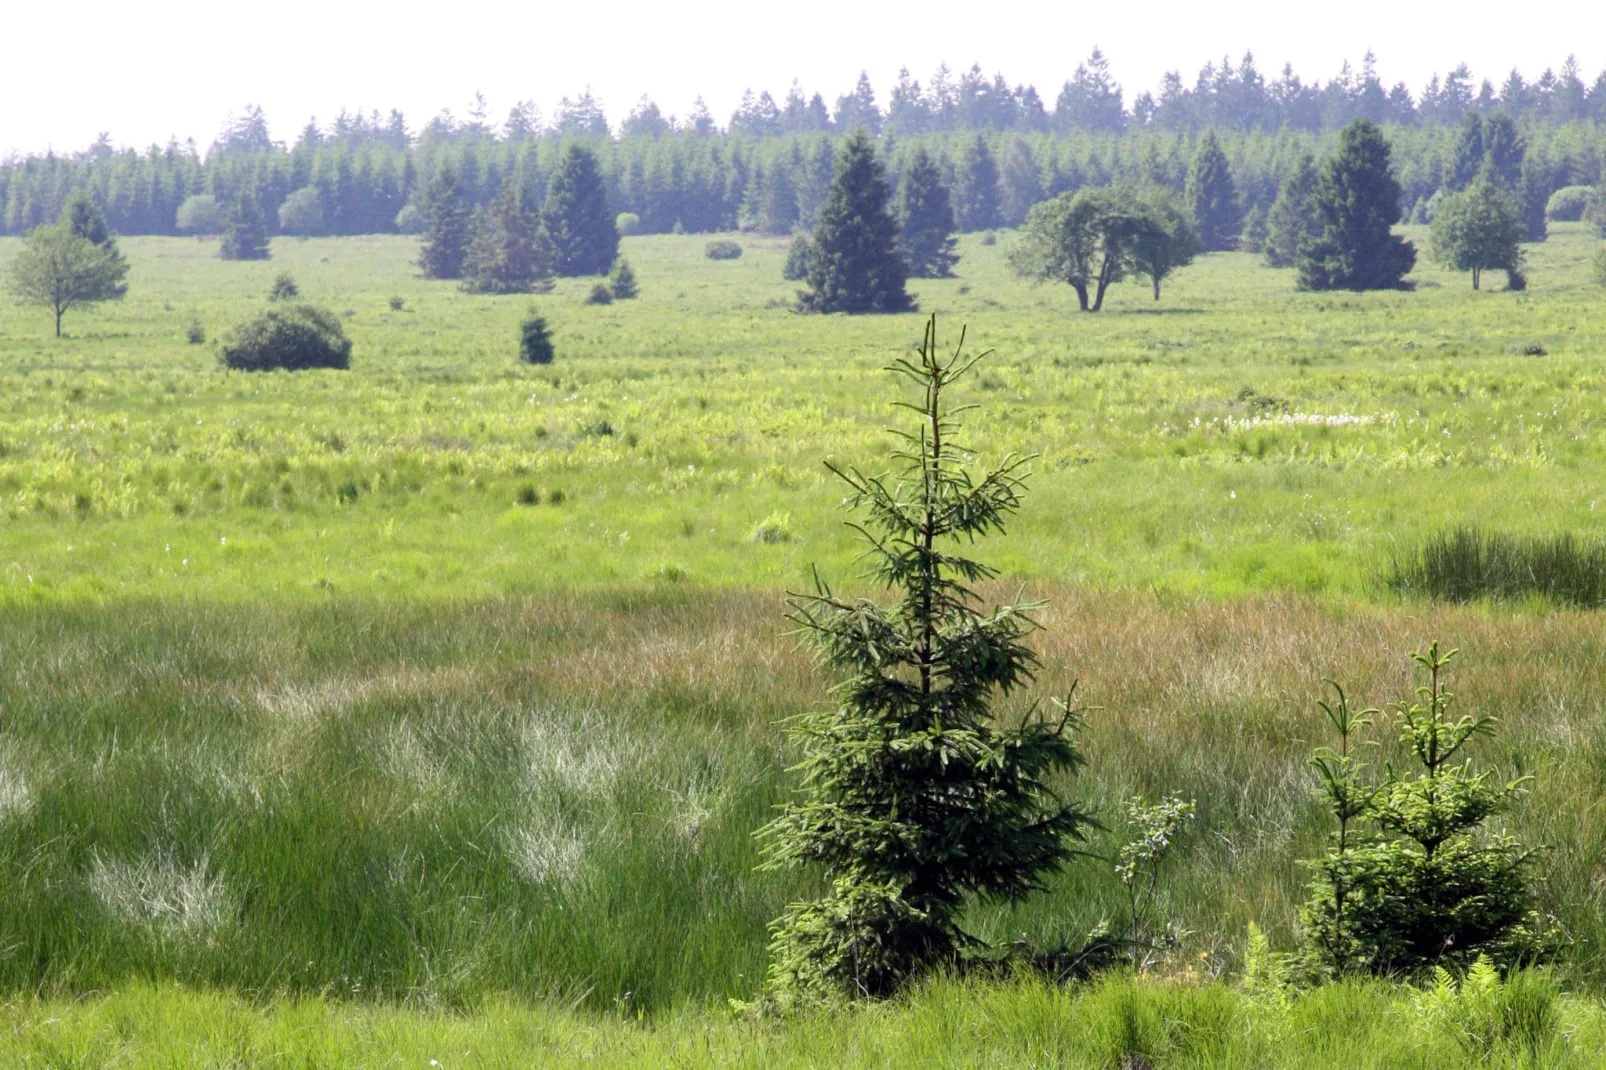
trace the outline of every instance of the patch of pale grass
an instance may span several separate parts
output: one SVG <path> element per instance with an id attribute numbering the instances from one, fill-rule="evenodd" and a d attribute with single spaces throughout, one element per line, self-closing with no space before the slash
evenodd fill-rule
<path id="1" fill-rule="evenodd" d="M 647 755 L 647 741 L 641 736 L 622 732 L 620 726 L 589 710 L 567 718 L 549 711 L 527 718 L 520 739 L 524 776 L 531 792 L 538 795 L 554 792 L 564 795 L 603 796 L 610 792 L 623 773 L 637 769 Z"/>
<path id="2" fill-rule="evenodd" d="M 516 869 L 530 884 L 567 886 L 577 877 L 585 859 L 587 847 L 573 826 L 559 821 L 547 822 L 534 821 L 507 830 L 504 839 L 505 850 Z"/>
<path id="3" fill-rule="evenodd" d="M 32 792 L 17 763 L 4 753 L 0 753 L 0 823 L 12 817 L 21 817 L 31 809 L 33 801 Z"/>
<path id="4" fill-rule="evenodd" d="M 107 912 L 129 923 L 151 924 L 165 933 L 197 938 L 221 929 L 233 910 L 228 888 L 221 875 L 212 873 L 209 856 L 203 854 L 193 865 L 183 865 L 165 850 L 130 861 L 103 855 L 95 851 L 89 876 L 89 889 Z"/>

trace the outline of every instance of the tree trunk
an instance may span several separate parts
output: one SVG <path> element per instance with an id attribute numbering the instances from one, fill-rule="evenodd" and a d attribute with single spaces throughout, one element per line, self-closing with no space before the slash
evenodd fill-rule
<path id="1" fill-rule="evenodd" d="M 1085 312 L 1089 311 L 1088 289 L 1084 283 L 1078 283 L 1072 282 L 1072 286 L 1078 296 L 1080 311 Z"/>
<path id="2" fill-rule="evenodd" d="M 1161 297 L 1161 280 L 1160 276 L 1156 275 L 1152 277 L 1153 289 L 1153 297 L 1157 303 Z"/>
<path id="3" fill-rule="evenodd" d="M 1094 301 L 1092 305 L 1091 311 L 1096 312 L 1101 311 L 1104 298 L 1108 283 L 1101 277 L 1097 285 Z"/>
<path id="4" fill-rule="evenodd" d="M 1475 267 L 1472 270 L 1472 288 L 1477 292 L 1480 288 L 1480 270 Z"/>
<path id="5" fill-rule="evenodd" d="M 63 313 L 63 309 L 58 305 L 55 310 L 55 337 L 60 338 L 62 334 L 61 327 L 61 322 Z"/>

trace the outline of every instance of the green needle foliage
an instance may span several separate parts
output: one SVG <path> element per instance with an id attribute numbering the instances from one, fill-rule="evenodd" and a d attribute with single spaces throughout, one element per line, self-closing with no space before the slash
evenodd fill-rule
<path id="1" fill-rule="evenodd" d="M 271 256 L 266 227 L 266 222 L 256 197 L 250 188 L 245 188 L 240 191 L 236 204 L 226 223 L 219 255 L 226 260 L 265 260 Z"/>
<path id="2" fill-rule="evenodd" d="M 1084 764 L 1072 734 L 1078 721 L 1069 704 L 1054 721 L 1030 713 L 1015 727 L 998 724 L 991 703 L 1030 684 L 1038 662 L 1024 638 L 1036 628 L 1027 605 L 1005 605 L 983 613 L 970 586 L 996 571 L 949 548 L 1001 530 L 1020 503 L 1027 458 L 1012 455 L 978 481 L 960 465 L 955 411 L 945 407 L 945 392 L 982 358 L 963 356 L 964 338 L 949 360 L 938 355 L 935 316 L 928 323 L 917 360 L 900 359 L 890 369 L 920 385 L 920 403 L 899 403 L 921 415 L 917 430 L 895 433 L 904 445 L 894 456 L 905 466 L 895 479 L 829 466 L 851 489 L 849 504 L 867 515 L 854 526 L 868 544 L 869 576 L 902 596 L 894 606 L 837 597 L 816 573 L 816 591 L 792 597 L 792 619 L 813 639 L 824 662 L 845 675 L 835 689 L 840 706 L 799 716 L 790 729 L 802 751 L 800 795 L 763 832 L 768 868 L 823 866 L 831 890 L 820 899 L 795 903 L 773 925 L 770 994 L 784 1005 L 834 996 L 884 997 L 933 967 L 959 965 L 980 947 L 959 925 L 964 906 L 974 898 L 1020 899 L 1062 865 L 1092 819 L 1057 796 L 1049 783 Z"/>
<path id="3" fill-rule="evenodd" d="M 1477 772 L 1463 752 L 1476 738 L 1493 735 L 1497 723 L 1489 716 L 1449 716 L 1454 697 L 1444 686 L 1445 669 L 1457 651 L 1442 652 L 1436 642 L 1412 659 L 1428 673 L 1428 684 L 1416 688 L 1414 698 L 1390 706 L 1403 743 L 1421 767 L 1416 775 L 1402 775 L 1391 768 L 1376 788 L 1363 786 L 1363 769 L 1348 753 L 1352 735 L 1376 710 L 1352 715 L 1342 694 L 1326 714 L 1339 733 L 1340 749 L 1319 751 L 1314 761 L 1340 830 L 1334 847 L 1316 864 L 1311 897 L 1301 914 L 1319 966 L 1336 973 L 1356 971 L 1413 976 L 1437 965 L 1463 971 L 1483 955 L 1501 967 L 1538 959 L 1546 950 L 1537 933 L 1538 919 L 1529 877 L 1537 851 L 1484 827 L 1487 820 L 1509 808 L 1523 782 L 1497 783 L 1488 771 Z M 1356 834 L 1354 825 L 1366 820 L 1370 831 Z"/>

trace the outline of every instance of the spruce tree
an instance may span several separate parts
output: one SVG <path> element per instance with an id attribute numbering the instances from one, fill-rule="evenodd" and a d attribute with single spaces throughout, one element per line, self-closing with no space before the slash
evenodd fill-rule
<path id="1" fill-rule="evenodd" d="M 789 169 L 783 160 L 776 160 L 750 188 L 750 192 L 756 199 L 746 213 L 757 233 L 772 235 L 786 235 L 792 233 L 799 219 L 798 194 Z"/>
<path id="2" fill-rule="evenodd" d="M 1243 229 L 1244 215 L 1229 161 L 1213 130 L 1206 130 L 1199 143 L 1187 177 L 1187 199 L 1192 209 L 1202 248 L 1205 252 L 1236 250 Z"/>
<path id="3" fill-rule="evenodd" d="M 800 295 L 801 306 L 809 311 L 858 313 L 910 311 L 914 306 L 906 288 L 909 267 L 899 246 L 899 226 L 890 209 L 891 196 L 883 166 L 867 134 L 860 130 L 844 141 L 830 193 L 819 211 L 810 249 L 809 290 Z"/>
<path id="4" fill-rule="evenodd" d="M 453 279 L 461 277 L 468 246 L 471 239 L 471 212 L 460 189 L 457 171 L 448 164 L 438 168 L 425 189 L 422 207 L 424 226 L 419 263 L 425 277 L 435 279 Z"/>
<path id="5" fill-rule="evenodd" d="M 1427 682 L 1390 709 L 1404 749 L 1420 768 L 1415 775 L 1390 767 L 1380 783 L 1368 784 L 1364 768 L 1350 754 L 1351 737 L 1376 711 L 1352 714 L 1342 696 L 1327 715 L 1339 732 L 1340 748 L 1319 750 L 1313 762 L 1338 823 L 1339 836 L 1325 856 L 1310 863 L 1314 878 L 1300 917 L 1318 967 L 1332 973 L 1354 972 L 1411 976 L 1438 965 L 1463 970 L 1483 955 L 1502 968 L 1537 960 L 1548 950 L 1540 934 L 1532 878 L 1539 852 L 1486 827 L 1487 819 L 1511 808 L 1523 782 L 1500 783 L 1487 771 L 1477 771 L 1467 755 L 1478 737 L 1493 736 L 1497 722 L 1488 716 L 1450 716 L 1454 698 L 1445 685 L 1446 668 L 1457 651 L 1441 651 L 1436 642 L 1412 659 L 1427 673 Z"/>
<path id="6" fill-rule="evenodd" d="M 1298 266 L 1300 288 L 1310 290 L 1348 289 L 1356 291 L 1406 288 L 1405 277 L 1415 265 L 1415 246 L 1390 231 L 1400 218 L 1400 186 L 1391 169 L 1389 146 L 1380 128 L 1364 117 L 1350 123 L 1341 131 L 1336 152 L 1324 165 L 1315 191 L 1316 233 L 1300 245 Z"/>
<path id="7" fill-rule="evenodd" d="M 588 146 L 575 142 L 567 147 L 550 181 L 541 214 L 543 229 L 553 251 L 555 270 L 560 276 L 571 277 L 606 274 L 617 258 L 620 240 L 614 212 L 609 208 L 600 164 L 596 155 Z"/>
<path id="8" fill-rule="evenodd" d="M 258 260 L 269 259 L 270 255 L 265 219 L 253 191 L 248 187 L 242 189 L 226 223 L 220 251 L 221 258 L 232 260 Z"/>
<path id="9" fill-rule="evenodd" d="M 794 239 L 788 251 L 787 258 L 783 267 L 783 278 L 788 281 L 802 281 L 808 278 L 811 241 L 810 236 L 799 234 Z"/>
<path id="10" fill-rule="evenodd" d="M 817 575 L 814 594 L 792 597 L 793 620 L 816 642 L 824 663 L 842 673 L 837 709 L 811 712 L 793 721 L 792 734 L 802 751 L 800 792 L 762 832 L 769 868 L 820 867 L 831 884 L 822 898 L 793 904 L 775 923 L 768 991 L 782 1005 L 836 997 L 885 997 L 928 970 L 957 965 L 982 942 L 961 927 L 962 913 L 972 902 L 1020 900 L 1069 859 L 1092 819 L 1057 795 L 1054 786 L 1084 762 L 1073 738 L 1076 716 L 1068 707 L 1059 717 L 1030 716 L 1006 728 L 992 712 L 994 701 L 1029 686 L 1039 662 L 1024 640 L 1036 627 L 1029 606 L 1006 605 L 985 612 L 968 584 L 994 576 L 995 570 L 958 552 L 978 537 L 1000 531 L 1020 503 L 1027 459 L 1012 455 L 978 479 L 960 465 L 965 454 L 946 394 L 977 362 L 960 347 L 947 359 L 937 351 L 935 318 L 928 324 L 917 359 L 901 358 L 889 369 L 910 379 L 922 394 L 918 427 L 898 434 L 900 473 L 880 477 L 827 464 L 848 485 L 850 505 L 861 510 L 870 578 L 894 590 L 900 600 L 889 608 L 865 598 L 840 598 Z"/>
<path id="11" fill-rule="evenodd" d="M 962 230 L 969 232 L 995 229 L 1001 225 L 1002 211 L 998 166 L 986 139 L 978 133 L 966 146 L 959 165 L 955 192 L 957 220 Z"/>
<path id="12" fill-rule="evenodd" d="M 89 240 L 98 247 L 116 256 L 120 256 L 116 243 L 99 208 L 85 191 L 78 191 L 67 203 L 63 211 L 62 221 L 73 235 Z"/>
<path id="13" fill-rule="evenodd" d="M 1267 212 L 1257 203 L 1250 208 L 1246 215 L 1243 229 L 1238 242 L 1238 250 L 1259 255 L 1265 251 L 1268 233 Z"/>
<path id="14" fill-rule="evenodd" d="M 1314 157 L 1307 153 L 1300 158 L 1291 174 L 1284 182 L 1268 216 L 1264 253 L 1267 265 L 1276 268 L 1292 267 L 1296 264 L 1300 245 L 1315 234 L 1315 193 L 1319 176 Z"/>
<path id="15" fill-rule="evenodd" d="M 924 278 L 948 277 L 959 258 L 955 251 L 955 220 L 949 192 L 943 181 L 939 167 L 924 146 L 917 146 L 904 171 L 900 184 L 898 213 L 902 224 L 902 246 L 909 260 L 911 276 Z"/>
<path id="16" fill-rule="evenodd" d="M 463 263 L 463 289 L 469 292 L 489 294 L 529 293 L 540 281 L 551 277 L 551 254 L 543 239 L 540 217 L 516 182 L 508 181 L 486 209 L 476 215 L 474 234 Z"/>
<path id="17" fill-rule="evenodd" d="M 610 276 L 609 288 L 615 300 L 626 300 L 635 299 L 639 292 L 636 276 L 628 260 L 621 258 L 616 265 Z"/>

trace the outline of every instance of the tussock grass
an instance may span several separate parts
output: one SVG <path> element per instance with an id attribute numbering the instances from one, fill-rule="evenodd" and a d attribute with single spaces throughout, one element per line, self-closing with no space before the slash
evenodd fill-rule
<path id="1" fill-rule="evenodd" d="M 467 1009 L 499 995 L 662 1012 L 756 994 L 766 960 L 766 923 L 810 887 L 806 879 L 760 872 L 752 835 L 784 795 L 788 758 L 778 721 L 826 699 L 827 681 L 785 634 L 779 595 L 649 584 L 603 592 L 438 604 L 347 600 L 238 606 L 167 601 L 0 609 L 0 787 L 0 971 L 0 992 L 88 993 L 140 978 L 167 978 L 259 996 L 315 993 Z M 1326 831 L 1305 762 L 1322 729 L 1313 704 L 1325 675 L 1341 679 L 1356 700 L 1379 705 L 1409 689 L 1408 651 L 1435 635 L 1468 651 L 1456 691 L 1503 722 L 1496 761 L 1506 773 L 1545 770 L 1508 822 L 1523 839 L 1549 844 L 1542 905 L 1576 942 L 1566 977 L 1591 992 L 1606 982 L 1605 823 L 1592 801 L 1606 794 L 1606 733 L 1598 685 L 1606 665 L 1606 616 L 1587 612 L 1517 613 L 1443 605 L 1337 609 L 1291 595 L 1215 601 L 1036 585 L 1025 594 L 1046 597 L 1039 694 L 1060 694 L 1078 677 L 1086 700 L 1101 706 L 1085 732 L 1091 774 L 1081 782 L 1110 828 L 1091 848 L 1112 851 L 1129 796 L 1174 793 L 1199 800 L 1198 834 L 1175 862 L 1162 910 L 1191 933 L 1179 955 L 1203 977 L 1234 968 L 1250 919 L 1288 947 L 1305 877 L 1296 860 L 1317 850 Z M 969 927 L 997 940 L 1073 941 L 1122 908 L 1121 890 L 1105 864 L 1072 866 L 1041 896 L 1013 909 L 975 908 Z"/>
<path id="2" fill-rule="evenodd" d="M 1589 608 L 1606 608 L 1606 540 L 1586 541 L 1568 533 L 1546 536 L 1517 536 L 1466 526 L 1430 537 L 1418 547 L 1393 559 L 1387 584 L 1398 592 L 1460 602 L 1488 599 L 1518 600 L 1535 596 L 1557 603 Z"/>

